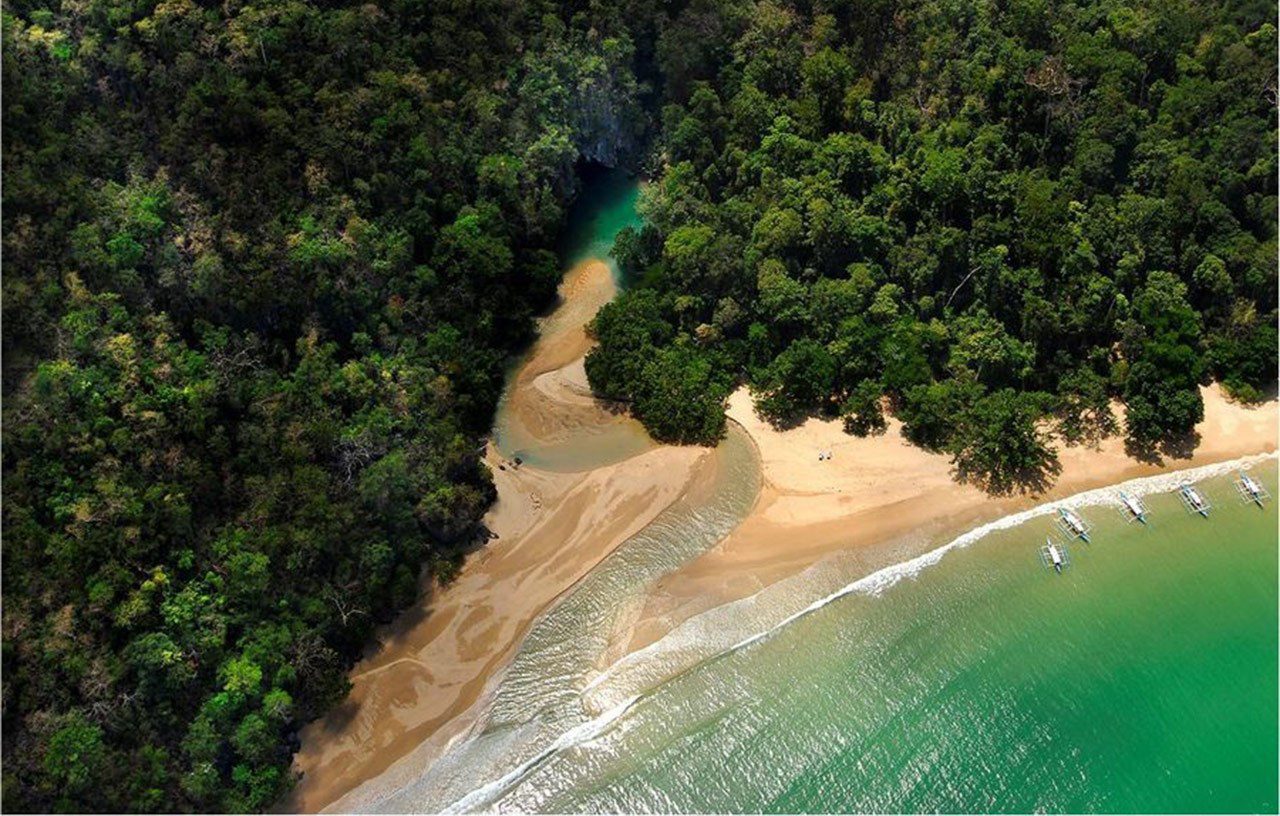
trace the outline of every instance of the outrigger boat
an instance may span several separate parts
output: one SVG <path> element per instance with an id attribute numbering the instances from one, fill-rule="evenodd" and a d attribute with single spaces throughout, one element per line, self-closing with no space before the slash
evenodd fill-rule
<path id="1" fill-rule="evenodd" d="M 1269 494 L 1263 485 L 1243 471 L 1238 471 L 1239 479 L 1237 483 L 1237 488 L 1245 501 L 1251 501 L 1260 507 L 1264 506 L 1265 500 L 1269 498 Z"/>
<path id="2" fill-rule="evenodd" d="M 1089 534 L 1089 529 L 1085 522 L 1080 517 L 1070 510 L 1063 508 L 1059 508 L 1060 520 L 1061 524 L 1066 531 L 1074 537 L 1078 537 L 1086 543 L 1090 543 Z"/>
<path id="3" fill-rule="evenodd" d="M 1190 511 L 1198 514 L 1207 519 L 1211 506 L 1203 495 L 1192 485 L 1188 483 L 1183 483 L 1179 489 L 1180 494 L 1184 502 Z"/>
<path id="4" fill-rule="evenodd" d="M 1056 573 L 1061 574 L 1070 563 L 1067 548 L 1063 545 L 1055 543 L 1051 537 L 1046 537 L 1045 546 L 1041 548 L 1041 558 L 1046 567 L 1052 568 Z"/>
<path id="5" fill-rule="evenodd" d="M 1123 505 L 1131 515 L 1132 519 L 1137 521 L 1145 525 L 1147 523 L 1145 507 L 1139 498 L 1121 491 L 1119 496 Z"/>

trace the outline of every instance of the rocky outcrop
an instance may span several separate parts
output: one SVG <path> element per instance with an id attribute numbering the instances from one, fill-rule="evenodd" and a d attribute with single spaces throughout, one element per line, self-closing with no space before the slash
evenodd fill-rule
<path id="1" fill-rule="evenodd" d="M 554 152 L 556 160 L 563 162 L 572 154 L 572 161 L 585 160 L 609 167 L 625 166 L 634 163 L 644 139 L 648 118 L 639 100 L 640 90 L 632 68 L 634 48 L 625 38 L 588 39 L 529 57 L 523 67 L 518 115 L 542 134 L 539 140 L 545 155 Z"/>
<path id="2" fill-rule="evenodd" d="M 573 102 L 575 144 L 581 158 L 610 167 L 616 167 L 634 159 L 642 141 L 646 124 L 644 112 L 636 98 L 635 83 L 628 68 L 608 68 L 580 78 L 575 90 L 575 98 Z"/>

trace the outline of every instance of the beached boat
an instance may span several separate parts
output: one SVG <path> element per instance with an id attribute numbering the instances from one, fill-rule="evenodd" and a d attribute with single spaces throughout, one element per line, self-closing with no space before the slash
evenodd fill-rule
<path id="1" fill-rule="evenodd" d="M 1131 520 L 1135 520 L 1145 525 L 1147 523 L 1146 516 L 1146 509 L 1140 498 L 1122 491 L 1119 495 L 1122 505 L 1129 513 Z"/>
<path id="2" fill-rule="evenodd" d="M 1243 471 L 1238 471 L 1239 478 L 1236 483 L 1237 489 L 1244 501 L 1256 503 L 1259 508 L 1263 507 L 1266 500 L 1270 497 L 1268 492 L 1262 484 Z"/>
<path id="3" fill-rule="evenodd" d="M 1190 512 L 1196 513 L 1205 518 L 1209 518 L 1209 512 L 1211 506 L 1206 497 L 1193 485 L 1189 483 L 1183 483 L 1179 488 L 1179 494 L 1182 499 L 1184 504 Z"/>
<path id="4" fill-rule="evenodd" d="M 1041 559 L 1045 566 L 1060 574 L 1069 566 L 1069 555 L 1065 545 L 1055 543 L 1051 537 L 1046 537 L 1045 544 L 1041 549 Z"/>
<path id="5" fill-rule="evenodd" d="M 1066 533 L 1071 536 L 1079 538 L 1087 543 L 1090 542 L 1089 533 L 1089 527 L 1085 521 L 1078 515 L 1072 511 L 1066 508 L 1059 508 L 1059 518 L 1060 524 Z"/>

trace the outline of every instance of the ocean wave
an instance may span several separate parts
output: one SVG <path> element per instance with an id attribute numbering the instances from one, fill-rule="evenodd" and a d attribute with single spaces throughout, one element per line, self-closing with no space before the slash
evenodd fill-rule
<path id="1" fill-rule="evenodd" d="M 624 701 L 608 711 L 565 732 L 551 744 L 501 777 L 478 788 L 441 810 L 442 813 L 467 813 L 477 811 L 520 782 L 546 760 L 556 754 L 567 749 L 587 745 L 601 735 L 638 702 L 641 696 L 637 695 Z"/>
<path id="2" fill-rule="evenodd" d="M 855 594 L 877 595 L 939 562 L 949 552 L 969 546 L 992 533 L 1012 528 L 1065 507 L 1078 508 L 1117 504 L 1120 491 L 1142 496 L 1175 490 L 1184 481 L 1211 478 L 1278 457 L 1276 453 L 1261 455 L 1140 478 L 1046 502 L 972 529 L 923 554 L 842 584 L 802 606 L 806 592 L 840 580 L 832 570 L 822 574 L 823 562 L 794 577 L 775 584 L 745 598 L 707 610 L 685 621 L 661 639 L 620 659 L 583 686 L 580 700 L 588 719 L 569 728 L 544 747 L 501 776 L 467 793 L 440 811 L 453 814 L 487 809 L 523 782 L 542 764 L 565 750 L 586 746 L 600 737 L 658 687 L 690 671 L 772 637 L 792 623 L 844 597 Z"/>
<path id="3" fill-rule="evenodd" d="M 1275 452 L 1143 477 L 1049 501 L 974 528 L 940 546 L 911 559 L 878 570 L 826 593 L 797 610 L 793 607 L 797 591 L 820 582 L 813 572 L 821 563 L 799 575 L 766 588 L 753 595 L 708 610 L 686 620 L 661 639 L 620 659 L 593 679 L 583 689 L 584 704 L 597 711 L 621 695 L 632 697 L 712 660 L 716 660 L 771 637 L 785 627 L 839 599 L 853 594 L 878 595 L 906 578 L 914 578 L 953 550 L 967 547 L 994 532 L 1006 530 L 1055 512 L 1059 507 L 1078 508 L 1117 504 L 1120 490 L 1140 497 L 1172 491 L 1184 482 L 1216 477 L 1278 457 Z"/>

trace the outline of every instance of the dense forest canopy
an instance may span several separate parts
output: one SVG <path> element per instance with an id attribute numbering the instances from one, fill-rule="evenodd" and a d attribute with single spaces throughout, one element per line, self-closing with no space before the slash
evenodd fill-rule
<path id="1" fill-rule="evenodd" d="M 531 316 L 552 297 L 560 266 L 553 252 L 581 159 L 613 164 L 637 152 L 647 124 L 633 66 L 642 58 L 614 8 L 552 2 L 368 3 L 13 0 L 3 15 L 4 147 L 4 805 L 7 810 L 249 810 L 265 808 L 287 788 L 295 730 L 345 696 L 345 671 L 378 624 L 415 598 L 422 568 L 447 577 L 494 494 L 479 456 L 508 358 L 531 337 Z"/>
<path id="2" fill-rule="evenodd" d="M 953 455 L 958 473 L 999 491 L 1052 475 L 1055 459 L 1046 428 L 1071 444 L 1123 431 L 1140 456 L 1180 444 L 1204 412 L 1197 385 L 1215 378 L 1242 401 L 1268 396 L 1276 378 L 1276 33 L 1272 3 L 770 0 L 259 2 L 5 0 L 3 17 L 4 805 L 9 810 L 257 810 L 286 791 L 297 729 L 345 696 L 345 672 L 377 625 L 415 598 L 422 572 L 447 579 L 494 494 L 480 452 L 509 357 L 530 339 L 531 316 L 550 302 L 560 265 L 553 251 L 581 161 L 646 167 L 645 228 L 621 232 L 615 252 L 636 285 L 599 315 L 587 373 L 600 394 L 625 400 L 658 439 L 708 443 L 723 433 L 725 395 L 746 381 L 762 413 L 783 424 L 814 414 L 842 417 L 851 434 L 882 432 L 887 404 L 914 443 Z"/>
<path id="3" fill-rule="evenodd" d="M 587 363 L 592 382 L 605 395 L 633 401 L 635 412 L 658 437 L 678 441 L 707 441 L 723 431 L 723 396 L 739 381 L 751 384 L 757 410 L 783 425 L 809 415 L 841 416 L 853 434 L 883 430 L 885 397 L 913 442 L 953 454 L 958 473 L 999 491 L 1052 478 L 1056 462 L 1046 427 L 1071 444 L 1123 431 L 1136 456 L 1180 450 L 1204 412 L 1198 386 L 1216 378 L 1236 398 L 1251 402 L 1273 392 L 1276 375 L 1276 6 L 1268 3 L 926 0 L 801 3 L 697 0 L 672 17 L 655 46 L 665 95 L 661 112 L 662 171 L 642 200 L 647 227 L 620 237 L 620 260 L 647 284 L 606 308 L 594 327 L 601 344 Z M 1110 408 L 1115 397 L 1124 402 L 1123 421 Z"/>

